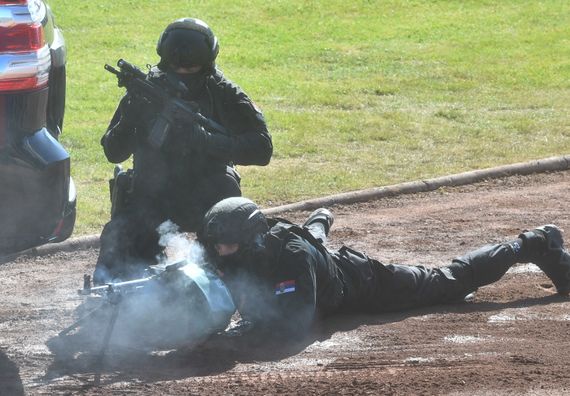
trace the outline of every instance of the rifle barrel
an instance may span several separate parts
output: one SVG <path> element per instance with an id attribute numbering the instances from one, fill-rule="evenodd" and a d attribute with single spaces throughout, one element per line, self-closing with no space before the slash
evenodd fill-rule
<path id="1" fill-rule="evenodd" d="M 104 66 L 105 70 L 106 70 L 116 75 L 118 75 L 121 73 L 118 70 L 108 64 L 105 64 Z"/>
<path id="2" fill-rule="evenodd" d="M 105 293 L 109 294 L 112 293 L 125 291 L 145 284 L 151 280 L 156 278 L 155 275 L 144 278 L 121 282 L 104 284 L 104 285 L 92 287 L 91 288 L 79 290 L 79 294 L 84 294 L 82 295 L 91 294 L 98 294 Z"/>

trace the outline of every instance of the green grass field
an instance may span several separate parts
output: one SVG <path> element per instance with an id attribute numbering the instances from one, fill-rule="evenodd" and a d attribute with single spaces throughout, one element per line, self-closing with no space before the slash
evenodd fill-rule
<path id="1" fill-rule="evenodd" d="M 570 1 L 499 1 L 292 1 L 217 1 L 53 0 L 49 2 L 65 35 L 68 48 L 68 96 L 63 142 L 72 157 L 72 173 L 78 188 L 78 218 L 75 235 L 98 233 L 110 216 L 107 183 L 113 167 L 107 163 L 99 143 L 123 90 L 116 86 L 116 78 L 102 68 L 122 57 L 140 66 L 156 63 L 155 42 L 166 25 L 176 18 L 193 15 L 208 22 L 220 40 L 221 51 L 217 62 L 228 77 L 240 85 L 263 110 L 274 140 L 275 154 L 269 167 L 241 167 L 244 194 L 266 207 L 316 196 L 431 177 L 569 153 L 570 144 Z"/>

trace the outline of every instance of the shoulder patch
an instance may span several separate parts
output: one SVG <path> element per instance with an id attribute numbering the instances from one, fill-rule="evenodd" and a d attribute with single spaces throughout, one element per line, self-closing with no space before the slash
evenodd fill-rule
<path id="1" fill-rule="evenodd" d="M 243 99 L 238 102 L 238 105 L 242 107 L 242 109 L 247 109 L 248 112 L 250 116 L 254 118 L 258 121 L 264 124 L 265 124 L 265 120 L 263 114 L 261 110 L 249 97 L 245 96 Z"/>
<path id="2" fill-rule="evenodd" d="M 257 120 L 263 123 L 265 123 L 265 120 L 262 112 L 261 109 L 257 106 L 255 102 L 254 102 L 249 98 L 247 99 L 250 99 L 246 102 L 248 105 L 253 111 Z"/>
<path id="3" fill-rule="evenodd" d="M 295 284 L 295 280 L 289 280 L 281 282 L 280 282 L 275 285 L 275 295 L 279 295 L 288 293 L 295 292 L 296 289 Z"/>

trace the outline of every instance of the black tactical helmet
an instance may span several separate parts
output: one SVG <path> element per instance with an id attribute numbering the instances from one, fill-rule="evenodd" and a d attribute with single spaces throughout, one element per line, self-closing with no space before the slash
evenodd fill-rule
<path id="1" fill-rule="evenodd" d="M 193 18 L 183 18 L 175 21 L 167 26 L 163 33 L 159 37 L 156 48 L 157 54 L 162 58 L 157 67 L 164 71 L 171 65 L 186 67 L 197 65 L 201 65 L 210 73 L 214 71 L 215 65 L 215 60 L 219 51 L 219 46 L 218 41 L 213 32 L 207 24 L 201 20 Z"/>
<path id="2" fill-rule="evenodd" d="M 241 197 L 231 197 L 223 200 L 214 205 L 206 214 L 204 218 L 203 225 L 199 238 L 211 246 L 217 243 L 231 244 L 238 243 L 243 246 L 248 246 L 255 242 L 258 236 L 266 233 L 269 229 L 267 221 L 264 215 L 259 209 L 257 205 L 249 199 Z"/>

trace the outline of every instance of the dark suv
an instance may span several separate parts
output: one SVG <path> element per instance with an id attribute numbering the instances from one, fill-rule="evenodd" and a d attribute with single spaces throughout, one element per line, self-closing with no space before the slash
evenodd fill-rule
<path id="1" fill-rule="evenodd" d="M 74 184 L 70 176 L 70 156 L 58 141 L 62 129 L 65 101 L 66 73 L 66 50 L 61 32 L 55 25 L 53 16 L 48 6 L 42 0 L 0 0 L 0 257 L 46 243 L 63 241 L 71 235 L 75 223 L 76 207 L 76 196 Z"/>

